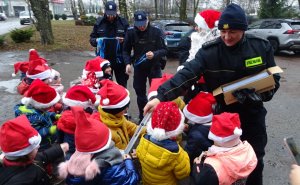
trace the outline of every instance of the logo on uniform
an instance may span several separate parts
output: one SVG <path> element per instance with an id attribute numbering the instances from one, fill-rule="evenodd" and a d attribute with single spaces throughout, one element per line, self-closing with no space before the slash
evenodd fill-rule
<path id="1" fill-rule="evenodd" d="M 138 19 L 142 19 L 142 16 L 140 15 L 138 15 Z"/>
<path id="2" fill-rule="evenodd" d="M 112 10 L 113 8 L 113 6 L 111 5 L 109 5 L 109 9 Z"/>
<path id="3" fill-rule="evenodd" d="M 245 60 L 245 65 L 247 68 L 261 65 L 263 63 L 262 58 L 261 56 L 253 58 L 252 58 Z"/>
<path id="4" fill-rule="evenodd" d="M 229 29 L 229 24 L 223 24 L 223 29 Z"/>

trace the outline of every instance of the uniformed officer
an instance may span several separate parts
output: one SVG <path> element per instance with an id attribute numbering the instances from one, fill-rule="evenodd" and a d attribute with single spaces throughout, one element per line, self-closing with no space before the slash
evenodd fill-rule
<path id="1" fill-rule="evenodd" d="M 212 41 L 203 45 L 196 55 L 195 59 L 190 62 L 185 64 L 183 69 L 177 72 L 173 78 L 159 87 L 157 98 L 151 101 L 145 106 L 144 111 L 146 113 L 152 110 L 159 102 L 164 101 L 172 100 L 181 95 L 194 83 L 203 75 L 209 91 L 212 91 L 221 85 L 225 84 L 249 75 L 257 73 L 265 69 L 276 65 L 274 60 L 273 49 L 268 41 L 254 36 L 245 34 L 245 30 L 247 30 L 247 20 L 244 10 L 239 6 L 235 4 L 229 4 L 222 13 L 219 21 L 218 28 L 221 32 L 221 36 Z M 259 94 L 252 90 L 243 89 L 234 93 L 238 98 L 239 102 L 228 105 L 225 104 L 223 94 L 216 97 L 218 108 L 217 112 L 234 112 L 239 113 L 242 125 L 243 133 L 241 138 L 248 141 L 254 149 L 258 159 L 258 163 L 255 169 L 250 175 L 247 180 L 247 185 L 261 185 L 263 182 L 262 174 L 264 165 L 263 160 L 265 153 L 265 147 L 267 143 L 267 137 L 265 121 L 265 117 L 267 112 L 262 102 L 271 100 L 274 94 L 279 87 L 279 82 L 280 76 L 276 73 L 274 77 L 276 84 L 275 89 Z M 251 65 L 247 65 L 247 61 L 253 61 Z"/>
<path id="2" fill-rule="evenodd" d="M 127 81 L 129 77 L 125 72 L 125 66 L 122 54 L 122 50 L 124 38 L 129 25 L 127 20 L 121 17 L 117 13 L 117 8 L 116 4 L 112 1 L 108 1 L 105 5 L 105 13 L 103 17 L 99 17 L 96 22 L 90 35 L 90 43 L 93 47 L 97 47 L 97 55 L 110 61 L 111 64 L 112 72 L 115 76 L 117 83 L 121 85 L 126 88 L 127 84 Z"/>
<path id="3" fill-rule="evenodd" d="M 136 11 L 134 14 L 134 28 L 129 28 L 125 38 L 123 50 L 123 55 L 126 66 L 126 73 L 129 74 L 131 73 L 131 61 L 134 67 L 134 73 L 133 86 L 135 90 L 137 97 L 137 102 L 139 110 L 139 116 L 140 122 L 143 117 L 143 109 L 147 102 L 146 89 L 147 77 L 150 83 L 152 78 L 160 78 L 162 75 L 160 63 L 161 58 L 166 55 L 167 51 L 164 42 L 164 35 L 160 29 L 156 27 L 151 26 L 148 19 L 147 14 L 143 11 Z M 131 53 L 132 49 L 134 52 L 132 61 L 131 59 Z"/>

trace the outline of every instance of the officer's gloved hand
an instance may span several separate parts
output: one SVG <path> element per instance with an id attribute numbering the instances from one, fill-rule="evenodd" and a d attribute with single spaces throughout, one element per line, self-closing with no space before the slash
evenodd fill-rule
<path id="1" fill-rule="evenodd" d="M 274 89 L 272 89 L 272 90 L 261 93 L 260 94 L 262 101 L 265 102 L 270 101 L 275 93 Z"/>
<path id="2" fill-rule="evenodd" d="M 262 102 L 261 96 L 260 95 L 256 93 L 254 88 L 250 89 L 246 88 L 244 89 L 240 89 L 233 92 L 232 95 L 236 98 L 239 103 L 248 105 L 252 105 L 261 104 Z"/>

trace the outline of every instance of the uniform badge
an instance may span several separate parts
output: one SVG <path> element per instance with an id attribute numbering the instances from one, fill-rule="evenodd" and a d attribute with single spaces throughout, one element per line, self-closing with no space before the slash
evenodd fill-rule
<path id="1" fill-rule="evenodd" d="M 229 24 L 223 24 L 223 29 L 229 29 Z"/>
<path id="2" fill-rule="evenodd" d="M 252 58 L 245 60 L 245 65 L 247 68 L 260 65 L 263 63 L 261 56 L 253 58 Z"/>

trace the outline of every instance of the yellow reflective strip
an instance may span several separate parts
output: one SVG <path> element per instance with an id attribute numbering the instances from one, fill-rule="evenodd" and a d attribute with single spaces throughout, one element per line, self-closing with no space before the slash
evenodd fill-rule
<path id="1" fill-rule="evenodd" d="M 260 57 L 256 57 L 254 58 L 253 58 L 245 60 L 245 66 L 247 67 L 251 67 L 259 65 L 263 63 L 262 60 L 262 58 Z"/>

